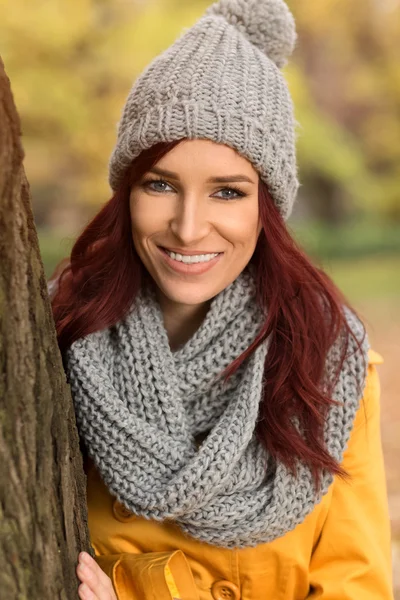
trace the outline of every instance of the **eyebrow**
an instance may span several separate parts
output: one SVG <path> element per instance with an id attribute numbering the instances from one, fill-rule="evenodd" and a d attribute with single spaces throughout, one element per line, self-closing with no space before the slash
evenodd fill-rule
<path id="1" fill-rule="evenodd" d="M 245 182 L 254 184 L 254 181 L 245 175 L 240 174 L 238 175 L 232 175 L 208 178 L 207 183 L 220 183 L 241 182 Z M 161 176 L 168 177 L 171 179 L 179 180 L 179 174 L 157 167 L 153 167 L 153 168 L 149 170 L 149 173 L 157 174 Z"/>

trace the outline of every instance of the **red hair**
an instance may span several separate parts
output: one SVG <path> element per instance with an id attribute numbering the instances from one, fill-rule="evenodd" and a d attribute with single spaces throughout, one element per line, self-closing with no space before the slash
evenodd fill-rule
<path id="1" fill-rule="evenodd" d="M 338 377 L 347 349 L 349 336 L 353 336 L 359 348 L 362 344 L 353 334 L 344 315 L 345 298 L 327 275 L 313 264 L 292 238 L 268 191 L 266 184 L 260 178 L 259 187 L 259 210 L 263 230 L 251 261 L 256 268 L 257 301 L 267 315 L 261 332 L 249 348 L 229 366 L 225 374 L 228 378 L 263 340 L 271 336 L 265 367 L 264 397 L 260 404 L 260 415 L 256 434 L 269 453 L 295 473 L 298 459 L 310 466 L 318 487 L 322 468 L 334 474 L 345 475 L 339 464 L 330 456 L 325 447 L 323 436 L 326 413 L 333 401 L 330 396 L 335 382 L 323 393 L 321 386 L 327 352 L 340 334 L 345 340 L 341 361 L 337 366 Z M 124 317 L 140 288 L 145 271 L 133 245 L 129 206 L 130 188 L 166 154 L 182 140 L 169 143 L 159 143 L 139 155 L 128 170 L 118 190 L 88 225 L 73 246 L 69 263 L 62 271 L 52 305 L 60 349 L 63 353 L 74 341 L 93 332 L 112 326 Z M 301 435 L 292 422 L 295 417 L 305 433 Z"/>

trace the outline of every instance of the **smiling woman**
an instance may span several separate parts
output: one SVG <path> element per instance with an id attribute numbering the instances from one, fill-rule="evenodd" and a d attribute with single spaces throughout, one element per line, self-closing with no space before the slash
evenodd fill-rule
<path id="1" fill-rule="evenodd" d="M 219 600 L 312 599 L 391 599 L 389 524 L 379 426 L 379 384 L 376 366 L 382 359 L 371 351 L 363 324 L 327 275 L 315 267 L 293 240 L 286 225 L 298 189 L 293 108 L 280 68 L 293 48 L 295 37 L 293 18 L 282 0 L 220 0 L 137 80 L 126 102 L 109 168 L 113 196 L 78 238 L 67 266 L 62 271 L 52 303 L 58 338 L 74 400 L 78 427 L 86 455 L 89 525 L 97 562 L 83 554 L 78 567 L 81 600 Z"/>
<path id="2" fill-rule="evenodd" d="M 130 191 L 130 209 L 132 224 L 132 234 L 135 248 L 145 268 L 157 285 L 163 310 L 167 315 L 181 306 L 185 306 L 185 318 L 190 320 L 196 313 L 198 306 L 211 299 L 233 282 L 249 262 L 254 252 L 261 229 L 258 205 L 258 175 L 251 163 L 229 147 L 220 145 L 208 140 L 187 140 L 182 142 L 161 159 Z M 241 181 L 236 188 L 228 187 L 228 182 Z M 155 179 L 154 175 L 164 175 L 164 180 Z M 238 178 L 234 173 L 243 173 Z"/>

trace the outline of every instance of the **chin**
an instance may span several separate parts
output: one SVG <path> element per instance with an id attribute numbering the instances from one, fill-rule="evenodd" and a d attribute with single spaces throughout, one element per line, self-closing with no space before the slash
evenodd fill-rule
<path id="1" fill-rule="evenodd" d="M 185 305 L 200 305 L 209 301 L 224 289 L 226 286 L 223 287 L 204 283 L 183 283 L 174 282 L 169 284 L 156 282 L 162 294 L 172 302 Z"/>

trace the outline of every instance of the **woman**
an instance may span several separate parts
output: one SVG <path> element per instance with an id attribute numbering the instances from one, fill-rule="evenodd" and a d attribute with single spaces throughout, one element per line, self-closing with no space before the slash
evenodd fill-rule
<path id="1" fill-rule="evenodd" d="M 392 598 L 390 579 L 390 533 L 379 427 L 379 385 L 376 366 L 382 359 L 370 349 L 363 326 L 329 278 L 315 267 L 294 243 L 285 225 L 298 189 L 293 106 L 280 69 L 295 44 L 294 20 L 282 0 L 221 0 L 140 76 L 127 99 L 110 165 L 110 182 L 115 194 L 79 237 L 59 280 L 53 304 L 58 337 L 74 399 L 79 430 L 87 458 L 89 527 L 97 561 L 82 552 L 77 570 L 81 600 L 161 599 L 363 599 Z"/>

